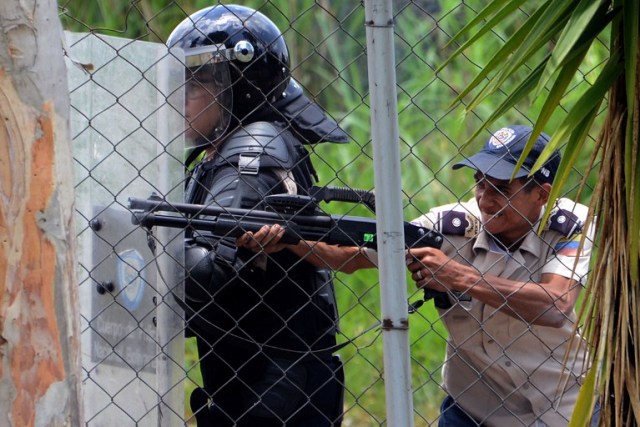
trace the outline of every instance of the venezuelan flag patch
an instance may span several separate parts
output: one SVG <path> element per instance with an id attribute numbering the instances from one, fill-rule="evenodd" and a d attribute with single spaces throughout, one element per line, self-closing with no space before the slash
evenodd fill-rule
<path id="1" fill-rule="evenodd" d="M 554 252 L 558 255 L 565 256 L 576 256 L 578 253 L 579 243 L 580 245 L 579 239 L 575 239 L 570 241 L 565 241 L 563 240 L 557 243 L 554 248 Z"/>

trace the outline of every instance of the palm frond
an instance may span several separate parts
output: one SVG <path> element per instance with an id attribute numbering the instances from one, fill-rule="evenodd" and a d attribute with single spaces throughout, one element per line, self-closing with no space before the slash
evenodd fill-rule
<path id="1" fill-rule="evenodd" d="M 566 58 L 570 56 L 575 49 L 585 50 L 586 41 L 581 39 L 581 35 L 585 34 L 588 27 L 594 23 L 593 19 L 596 14 L 606 12 L 607 6 L 607 0 L 582 0 L 570 16 L 563 29 L 553 50 L 551 58 L 535 92 L 534 97 L 540 94 L 551 77 L 565 63 Z M 599 20 L 595 23 L 603 22 Z"/>
<path id="2" fill-rule="evenodd" d="M 474 42 L 492 29 L 505 17 L 509 15 L 519 8 L 519 7 L 528 0 L 497 0 L 488 3 L 475 17 L 460 30 L 445 44 L 445 48 L 460 40 L 464 34 L 468 33 L 473 28 L 486 19 L 492 17 L 489 22 L 482 26 L 476 34 L 459 48 L 436 69 L 436 72 L 440 71 L 447 65 L 457 56 L 463 52 L 466 47 L 470 46 Z"/>

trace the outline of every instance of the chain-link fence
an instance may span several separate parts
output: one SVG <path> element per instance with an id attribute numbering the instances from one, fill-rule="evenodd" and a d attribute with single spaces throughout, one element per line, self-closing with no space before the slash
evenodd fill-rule
<path id="1" fill-rule="evenodd" d="M 348 270 L 365 252 L 357 250 L 337 264 L 318 248 L 302 244 L 304 255 L 289 249 L 266 254 L 234 246 L 240 220 L 244 230 L 257 231 L 261 222 L 289 225 L 298 220 L 298 233 L 308 240 L 347 238 L 364 247 L 373 242 L 350 222 L 342 234 L 332 228 L 340 215 L 375 218 L 366 202 L 374 188 L 364 5 L 359 2 L 302 1 L 242 1 L 272 19 L 291 53 L 289 71 L 299 87 L 272 80 L 283 70 L 278 51 L 204 50 L 189 58 L 189 51 L 167 51 L 165 43 L 178 23 L 211 3 L 154 0 L 85 2 L 60 0 L 60 16 L 67 32 L 66 47 L 69 68 L 76 184 L 86 425 L 195 425 L 196 417 L 214 416 L 255 425 L 326 425 L 341 421 L 344 426 L 384 425 L 386 418 L 384 375 L 378 274 L 376 269 Z M 557 380 L 574 320 L 539 326 L 550 308 L 530 319 L 507 300 L 480 307 L 459 294 L 452 307 L 436 309 L 430 301 L 408 316 L 415 425 L 437 425 L 444 392 L 442 367 L 448 365 L 448 392 L 481 422 L 532 423 L 523 407 L 543 418 L 557 410 L 554 390 L 576 378 Z M 437 75 L 434 71 L 456 47 L 447 45 L 453 34 L 480 12 L 483 1 L 439 0 L 394 1 L 395 55 L 404 219 L 410 221 L 437 206 L 468 201 L 474 197 L 474 175 L 469 169 L 454 171 L 452 165 L 479 149 L 489 133 L 467 148 L 464 142 L 501 101 L 493 98 L 465 117 L 464 106 L 450 103 L 520 23 L 510 21 Z M 554 256 L 556 270 L 573 268 L 560 265 L 576 237 L 560 225 L 573 216 L 555 215 L 557 237 L 513 251 L 491 246 L 483 273 L 535 282 L 551 271 L 530 257 Z M 478 214 L 471 204 L 439 210 L 441 223 L 431 217 L 422 223 L 446 231 L 443 249 L 463 265 L 475 265 L 480 250 L 468 234 L 479 231 Z M 583 176 L 589 157 L 586 152 L 569 181 L 561 183 L 567 195 L 586 204 L 595 176 Z M 590 76 L 607 56 L 605 44 L 590 54 L 581 78 L 564 102 L 569 105 L 589 87 Z M 531 123 L 540 107 L 539 101 L 513 109 L 494 127 Z M 360 203 L 338 199 L 327 203 L 312 185 L 343 188 L 338 193 Z M 240 100 L 237 88 L 228 105 L 220 82 L 248 85 Z M 406 284 L 412 302 L 423 299 L 408 271 Z M 229 142 L 231 133 L 238 148 L 211 150 L 210 140 Z M 208 45 L 196 36 L 182 34 L 186 49 Z M 176 212 L 184 201 L 215 209 Z M 206 115 L 215 98 L 225 119 Z M 497 225 L 513 220 L 504 212 L 493 211 Z M 573 289 L 559 296 L 547 290 L 559 308 Z M 269 194 L 300 194 L 309 197 L 265 199 Z M 217 64 L 189 62 L 205 53 Z M 241 37 L 269 37 L 262 27 Z M 209 97 L 198 114 L 189 106 Z M 588 189 L 576 195 L 576 187 L 585 177 Z M 483 417 L 482 406 L 497 405 L 494 412 Z M 569 361 L 574 372 L 583 372 L 578 359 Z M 235 39 L 237 33 L 230 33 L 214 43 Z M 165 201 L 168 212 L 155 211 Z M 266 129 L 249 123 L 271 123 Z M 199 118 L 210 121 L 199 129 Z M 304 423 L 313 418 L 326 424 Z"/>

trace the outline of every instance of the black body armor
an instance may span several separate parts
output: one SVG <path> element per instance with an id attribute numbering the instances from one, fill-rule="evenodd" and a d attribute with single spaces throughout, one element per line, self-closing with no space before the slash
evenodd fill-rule
<path id="1" fill-rule="evenodd" d="M 235 247 L 233 239 L 198 232 L 190 236 L 187 251 L 188 270 L 192 272 L 186 281 L 189 331 L 197 340 L 204 386 L 192 394 L 192 406 L 201 425 L 284 425 L 310 425 L 312 419 L 319 426 L 338 426 L 341 422 L 344 381 L 340 359 L 332 355 L 337 321 L 337 312 L 331 272 L 319 269 L 285 250 L 270 255 L 258 254 Z M 305 148 L 289 131 L 273 122 L 254 122 L 229 136 L 213 157 L 196 165 L 187 187 L 187 202 L 201 204 L 215 204 L 231 208 L 260 209 L 265 195 L 285 193 L 294 185 L 298 193 L 304 194 L 312 184 L 314 172 Z M 288 187 L 282 179 L 294 179 Z"/>
<path id="2" fill-rule="evenodd" d="M 191 406 L 199 426 L 257 426 L 332 427 L 341 425 L 344 381 L 341 360 L 334 354 L 337 315 L 331 272 L 317 268 L 286 250 L 267 255 L 236 248 L 235 239 L 194 230 L 187 238 L 186 252 L 185 307 L 189 334 L 196 337 L 204 388 L 197 388 L 191 395 Z M 317 178 L 304 145 L 325 142 L 347 142 L 347 135 L 314 103 L 304 95 L 301 87 L 290 77 L 288 49 L 279 28 L 260 12 L 243 6 L 217 4 L 194 13 L 176 27 L 167 42 L 170 49 L 181 49 L 185 59 L 185 108 L 198 106 L 199 110 L 185 113 L 189 126 L 186 131 L 191 148 L 186 164 L 190 172 L 186 190 L 186 202 L 232 208 L 262 209 L 265 195 L 288 193 L 306 194 Z M 213 154 L 198 162 L 205 151 Z"/>
<path id="3" fill-rule="evenodd" d="M 264 352 L 290 356 L 300 352 L 328 349 L 335 344 L 336 307 L 330 272 L 315 267 L 286 250 L 266 256 L 235 248 L 234 240 L 201 232 L 196 232 L 189 237 L 189 247 L 187 251 L 187 266 L 191 273 L 187 278 L 186 293 L 192 312 L 190 327 L 198 335 L 214 336 L 232 345 L 245 346 L 266 345 Z M 230 208 L 261 209 L 264 196 L 288 192 L 282 178 L 294 180 L 298 193 L 305 193 L 312 184 L 313 169 L 306 150 L 292 135 L 275 124 L 266 122 L 255 122 L 229 136 L 213 158 L 202 162 L 194 169 L 187 188 L 187 202 L 206 205 L 211 204 Z"/>

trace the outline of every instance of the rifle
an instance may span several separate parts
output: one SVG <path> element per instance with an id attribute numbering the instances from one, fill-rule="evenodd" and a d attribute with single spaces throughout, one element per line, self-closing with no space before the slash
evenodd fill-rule
<path id="1" fill-rule="evenodd" d="M 359 190 L 323 187 L 313 187 L 308 195 L 272 195 L 264 197 L 264 210 L 231 208 L 226 208 L 214 205 L 205 205 L 167 202 L 154 193 L 146 199 L 132 197 L 128 199 L 128 205 L 132 212 L 132 223 L 150 229 L 155 226 L 206 231 L 217 237 L 238 237 L 247 232 L 255 232 L 265 225 L 279 224 L 286 230 L 280 241 L 284 243 L 295 244 L 301 240 L 318 241 L 333 245 L 356 246 L 377 249 L 376 220 L 371 218 L 342 215 L 329 215 L 317 208 L 319 200 L 332 201 L 362 202 L 372 210 L 374 205 L 372 193 Z M 443 237 L 439 232 L 404 221 L 405 246 L 408 248 L 421 247 L 441 248 Z M 424 288 L 424 301 L 419 301 L 410 307 L 413 311 L 426 300 L 433 299 L 438 307 L 447 308 L 451 305 L 446 294 Z M 170 215 L 177 212 L 182 215 Z"/>

